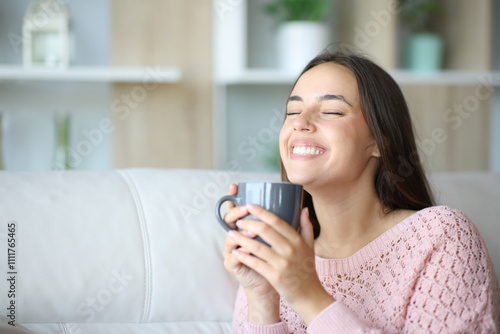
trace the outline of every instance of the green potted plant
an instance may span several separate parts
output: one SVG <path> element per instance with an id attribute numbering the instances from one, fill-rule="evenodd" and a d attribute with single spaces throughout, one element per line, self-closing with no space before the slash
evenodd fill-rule
<path id="1" fill-rule="evenodd" d="M 277 51 L 279 67 L 283 70 L 296 73 L 302 69 L 307 63 L 311 59 L 320 52 L 327 46 L 329 38 L 329 33 L 328 28 L 324 20 L 330 8 L 330 0 L 273 0 L 266 3 L 264 8 L 267 14 L 274 19 L 277 26 Z"/>
<path id="2" fill-rule="evenodd" d="M 441 68 L 443 50 L 443 42 L 441 36 L 438 34 L 436 25 L 438 21 L 444 14 L 444 8 L 437 0 L 399 0 L 401 17 L 400 17 L 402 25 L 407 35 L 406 42 L 406 64 L 409 69 L 420 71 L 430 71 L 437 70 Z"/>
<path id="3" fill-rule="evenodd" d="M 319 22 L 324 19 L 329 7 L 329 1 L 325 0 L 275 0 L 266 4 L 265 9 L 267 13 L 275 18 L 278 23 L 290 21 L 310 21 Z"/>

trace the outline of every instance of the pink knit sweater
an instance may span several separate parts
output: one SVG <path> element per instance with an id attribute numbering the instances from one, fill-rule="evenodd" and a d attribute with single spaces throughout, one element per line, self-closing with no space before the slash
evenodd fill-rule
<path id="1" fill-rule="evenodd" d="M 337 300 L 316 317 L 307 328 L 298 315 L 282 299 L 280 303 L 281 322 L 273 325 L 256 325 L 247 321 L 248 308 L 245 293 L 240 287 L 236 300 L 233 324 L 233 333 L 405 333 L 497 333 L 500 329 L 500 288 L 482 238 L 475 227 L 462 212 L 443 206 L 438 206 L 421 210 L 401 222 L 371 242 L 349 258 L 341 259 L 324 259 L 316 256 L 316 270 L 324 288 Z"/>

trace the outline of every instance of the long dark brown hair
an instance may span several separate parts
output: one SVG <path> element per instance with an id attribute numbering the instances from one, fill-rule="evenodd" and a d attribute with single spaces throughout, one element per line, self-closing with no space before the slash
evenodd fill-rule
<path id="1" fill-rule="evenodd" d="M 303 70 L 292 88 L 292 91 L 301 75 L 312 68 L 321 64 L 332 62 L 345 67 L 353 73 L 356 79 L 365 119 L 377 144 L 380 153 L 379 166 L 374 179 L 376 192 L 387 212 L 398 209 L 420 210 L 434 205 L 435 201 L 419 157 L 411 119 L 406 101 L 398 85 L 388 73 L 372 61 L 360 55 L 324 52 L 310 61 Z M 315 214 L 311 195 L 304 191 L 304 206 L 309 207 L 310 217 L 315 229 L 315 236 L 319 235 L 319 225 Z M 281 165 L 281 173 L 283 181 L 289 181 L 282 162 Z"/>

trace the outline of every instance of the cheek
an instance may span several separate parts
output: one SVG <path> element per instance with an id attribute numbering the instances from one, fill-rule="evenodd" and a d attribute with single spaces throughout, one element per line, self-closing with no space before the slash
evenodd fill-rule
<path id="1" fill-rule="evenodd" d="M 362 119 L 357 122 L 356 121 L 355 127 L 352 131 L 357 131 L 357 136 L 358 144 L 359 144 L 361 148 L 365 149 L 369 146 L 374 142 L 374 139 L 368 126 L 368 125 L 364 119 Z"/>
<path id="2" fill-rule="evenodd" d="M 353 144 L 357 145 L 361 145 L 366 143 L 371 140 L 371 136 L 370 131 L 366 122 L 361 116 L 357 118 L 353 119 L 349 122 L 344 123 L 341 129 L 338 129 L 346 139 L 347 138 L 354 143 Z"/>
<path id="3" fill-rule="evenodd" d="M 330 127 L 325 133 L 332 146 L 332 150 L 338 154 L 345 157 L 347 161 L 352 159 L 356 159 L 365 155 L 366 149 L 373 140 L 369 130 L 365 122 L 359 121 L 351 121 L 349 122 L 337 123 L 335 127 Z"/>
<path id="4" fill-rule="evenodd" d="M 285 127 L 283 127 L 280 132 L 279 137 L 279 146 L 280 156 L 283 157 L 286 153 L 288 149 L 287 142 L 287 138 L 288 140 L 289 136 Z"/>

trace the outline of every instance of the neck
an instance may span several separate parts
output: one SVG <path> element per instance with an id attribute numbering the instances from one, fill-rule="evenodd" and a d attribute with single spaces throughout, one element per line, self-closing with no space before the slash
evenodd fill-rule
<path id="1" fill-rule="evenodd" d="M 320 234 L 315 243 L 315 249 L 318 256 L 329 258 L 341 258 L 350 256 L 381 234 L 388 228 L 386 216 L 383 206 L 379 199 L 373 186 L 364 186 L 352 187 L 352 185 L 348 187 L 335 187 L 336 191 L 322 192 L 311 192 L 316 215 L 321 229 Z"/>

